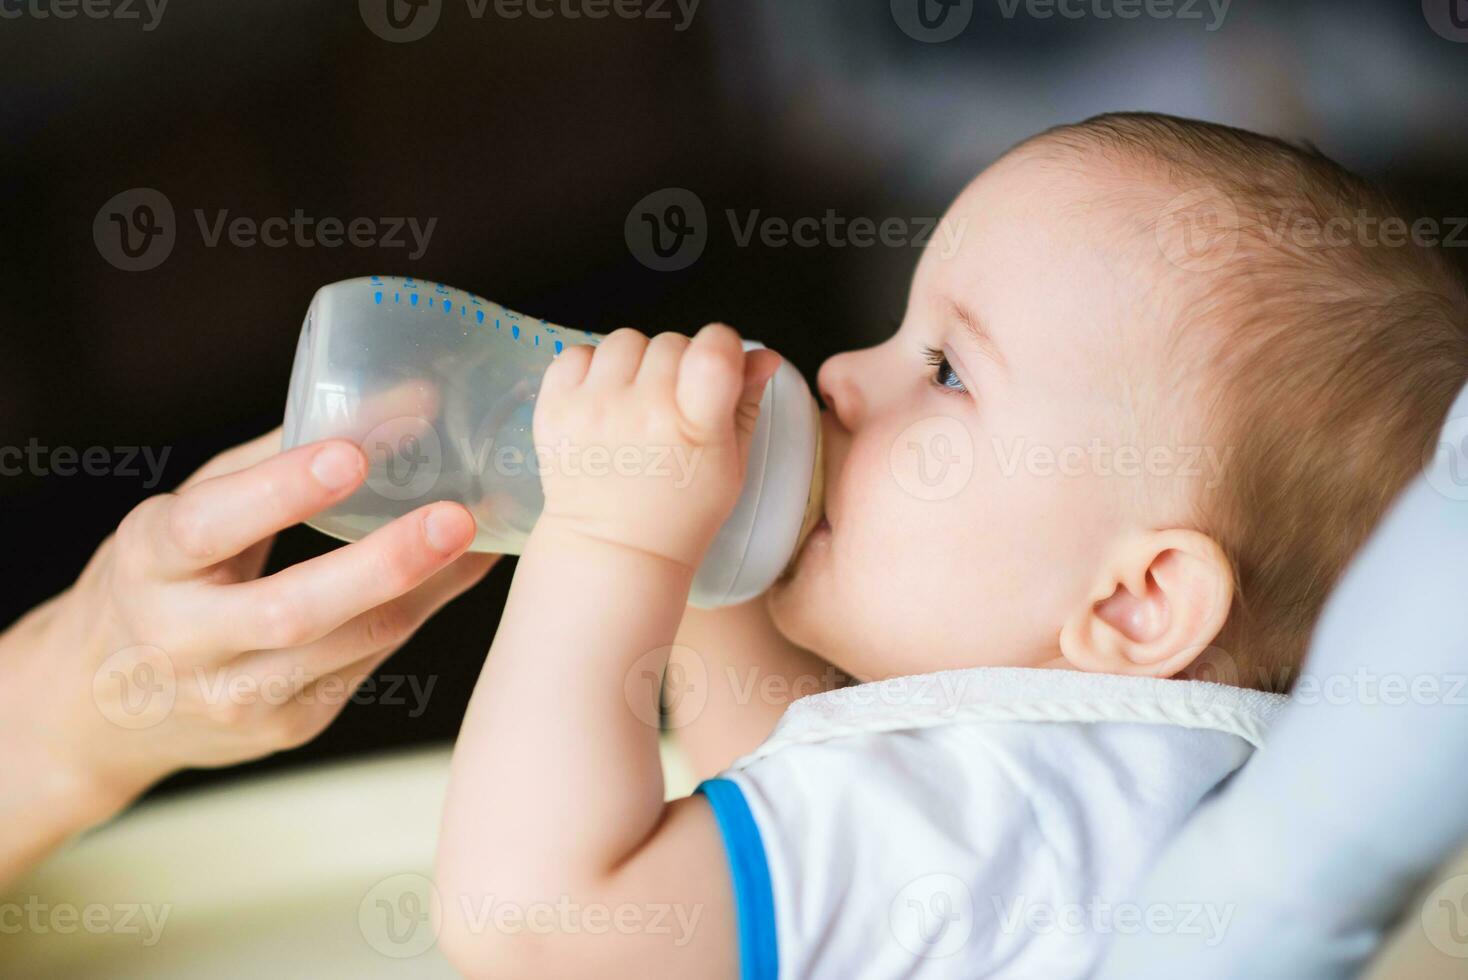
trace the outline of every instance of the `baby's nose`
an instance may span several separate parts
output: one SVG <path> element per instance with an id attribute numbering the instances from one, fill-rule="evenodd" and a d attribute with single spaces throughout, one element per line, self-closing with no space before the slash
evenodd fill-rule
<path id="1" fill-rule="evenodd" d="M 829 357 L 822 365 L 817 374 L 817 388 L 822 403 L 846 429 L 854 429 L 860 412 L 861 397 L 854 370 L 856 352 L 846 352 Z"/>

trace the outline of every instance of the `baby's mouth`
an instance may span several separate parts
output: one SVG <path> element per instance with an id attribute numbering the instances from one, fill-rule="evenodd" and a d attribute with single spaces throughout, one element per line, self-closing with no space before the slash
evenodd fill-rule
<path id="1" fill-rule="evenodd" d="M 831 525 L 823 514 L 820 519 L 804 534 L 789 562 L 776 579 L 776 585 L 784 585 L 795 577 L 804 560 L 807 550 L 813 546 L 823 545 L 830 541 Z"/>
<path id="2" fill-rule="evenodd" d="M 804 554 L 813 539 L 824 539 L 830 534 L 831 526 L 823 511 L 815 522 L 807 521 L 806 527 L 801 534 L 794 552 L 785 568 L 777 580 L 782 582 L 788 580 L 792 576 L 799 565 Z"/>
<path id="3" fill-rule="evenodd" d="M 827 546 L 833 530 L 828 518 L 824 513 L 807 534 L 796 554 L 792 566 L 798 563 L 799 559 L 803 556 L 806 550 L 812 547 L 814 542 L 816 546 Z"/>

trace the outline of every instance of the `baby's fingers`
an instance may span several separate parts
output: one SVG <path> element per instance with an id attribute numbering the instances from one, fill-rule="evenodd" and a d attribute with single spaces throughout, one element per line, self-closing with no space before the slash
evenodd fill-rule
<path id="1" fill-rule="evenodd" d="M 672 392 L 675 388 L 681 361 L 691 342 L 687 336 L 673 332 L 664 332 L 649 340 L 635 379 L 637 385 L 645 385 L 658 392 Z"/>
<path id="2" fill-rule="evenodd" d="M 744 354 L 739 336 L 732 328 L 722 324 L 710 324 L 701 329 L 691 341 L 680 362 L 676 393 L 677 404 L 681 415 L 700 438 L 710 438 L 729 426 L 744 387 L 743 376 Z"/>
<path id="3" fill-rule="evenodd" d="M 608 335 L 597 347 L 584 382 L 600 388 L 619 387 L 630 382 L 636 377 L 649 343 L 647 336 L 631 328 L 619 328 Z"/>
<path id="4" fill-rule="evenodd" d="M 677 387 L 677 402 L 683 417 L 701 436 L 710 437 L 735 422 L 742 443 L 752 432 L 764 386 L 779 366 L 780 356 L 771 351 L 758 349 L 745 353 L 738 334 L 731 328 L 719 323 L 705 327 L 695 336 L 681 362 Z"/>
<path id="5" fill-rule="evenodd" d="M 746 352 L 743 377 L 744 386 L 736 412 L 736 429 L 741 458 L 746 456 L 756 428 L 765 387 L 778 369 L 782 359 L 776 352 L 766 349 L 756 349 Z"/>

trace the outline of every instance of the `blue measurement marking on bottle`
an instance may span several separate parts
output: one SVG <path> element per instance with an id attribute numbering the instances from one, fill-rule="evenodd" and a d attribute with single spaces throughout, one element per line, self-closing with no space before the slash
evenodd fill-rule
<path id="1" fill-rule="evenodd" d="M 383 293 L 380 291 L 374 291 L 374 301 L 376 305 L 381 305 L 383 301 Z"/>
<path id="2" fill-rule="evenodd" d="M 451 315 L 456 297 L 460 302 L 460 317 L 467 317 L 469 304 L 475 306 L 475 322 L 482 326 L 486 321 L 484 302 L 474 293 L 467 294 L 450 289 L 441 283 L 428 282 L 423 285 L 432 285 L 435 293 L 447 297 L 442 303 L 442 313 Z M 533 333 L 533 346 L 541 346 L 542 334 L 557 334 L 564 329 L 550 325 L 545 318 L 538 318 L 540 329 Z M 522 329 L 518 323 L 512 322 L 522 319 L 522 315 L 514 311 L 501 309 L 500 315 L 511 320 L 511 335 L 517 341 L 521 340 Z M 409 293 L 409 304 L 414 308 L 419 308 L 418 284 L 413 277 L 403 277 L 402 288 L 415 291 Z M 598 338 L 589 331 L 582 330 L 586 343 L 596 346 Z M 553 345 L 556 354 L 562 353 L 566 345 L 561 339 L 555 339 Z M 384 301 L 384 291 L 373 291 L 374 304 L 381 305 Z M 384 284 L 384 277 L 370 276 L 371 283 L 378 285 Z M 393 304 L 401 304 L 401 293 L 395 290 L 393 294 Z M 420 308 L 425 311 L 432 309 L 436 304 L 431 301 Z M 502 320 L 496 317 L 495 326 L 497 330 L 504 328 Z M 397 277 L 385 277 L 393 281 Z M 468 302 L 461 302 L 467 296 Z"/>

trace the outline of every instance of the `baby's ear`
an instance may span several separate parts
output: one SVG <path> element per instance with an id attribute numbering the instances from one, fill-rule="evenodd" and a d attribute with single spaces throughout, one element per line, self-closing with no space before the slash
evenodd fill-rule
<path id="1" fill-rule="evenodd" d="M 1169 678 L 1186 668 L 1218 635 L 1227 617 L 1233 598 L 1233 570 L 1221 547 L 1211 537 L 1192 530 L 1174 529 L 1144 533 L 1118 544 L 1087 602 L 1062 626 L 1059 641 L 1062 656 L 1073 668 L 1093 672 Z"/>

